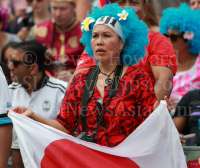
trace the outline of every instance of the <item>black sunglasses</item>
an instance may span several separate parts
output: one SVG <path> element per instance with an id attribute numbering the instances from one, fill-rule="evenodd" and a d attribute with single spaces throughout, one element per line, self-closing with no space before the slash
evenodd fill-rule
<path id="1" fill-rule="evenodd" d="M 165 35 L 168 39 L 169 37 L 172 42 L 176 42 L 178 38 L 183 38 L 183 34 L 177 35 L 171 34 L 173 35 L 164 34 L 164 37 Z"/>
<path id="2" fill-rule="evenodd" d="M 28 66 L 32 65 L 34 63 L 29 62 L 21 61 L 13 59 L 11 55 L 10 57 L 10 61 L 14 64 L 12 65 L 16 68 L 19 66 L 17 65 L 24 64 Z"/>

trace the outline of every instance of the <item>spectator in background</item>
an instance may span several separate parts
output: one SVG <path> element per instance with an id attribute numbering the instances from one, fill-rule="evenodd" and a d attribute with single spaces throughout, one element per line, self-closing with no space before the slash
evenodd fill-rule
<path id="1" fill-rule="evenodd" d="M 182 3 L 179 8 L 169 8 L 163 11 L 163 15 L 160 24 L 160 29 L 161 33 L 165 34 L 171 41 L 174 48 L 177 52 L 178 68 L 177 72 L 173 79 L 173 84 L 174 86 L 170 98 L 170 100 L 175 107 L 178 101 L 189 91 L 193 90 L 200 89 L 200 54 L 199 56 L 200 48 L 200 34 L 199 30 L 200 26 L 198 11 L 192 10 L 186 3 Z"/>
<path id="2" fill-rule="evenodd" d="M 0 7 L 0 39 L 1 37 L 0 44 L 0 56 L 1 58 L 1 53 L 2 49 L 4 46 L 5 45 L 10 42 L 12 41 L 19 42 L 21 41 L 16 35 L 8 33 L 1 31 L 5 29 L 7 25 L 6 23 L 8 15 L 7 10 L 3 9 L 5 8 Z"/>
<path id="3" fill-rule="evenodd" d="M 6 78 L 6 80 L 8 84 L 11 84 L 10 71 L 6 64 L 1 61 L 0 60 L 0 65 Z"/>
<path id="4" fill-rule="evenodd" d="M 4 46 L 1 53 L 1 57 L 0 61 L 2 61 L 4 63 L 8 66 L 8 63 L 10 59 L 10 57 L 12 54 L 16 45 L 19 43 L 16 42 L 9 42 L 8 44 L 4 45 Z"/>
<path id="5" fill-rule="evenodd" d="M 32 12 L 30 13 L 24 13 L 18 16 L 15 20 L 13 26 L 12 24 L 11 32 L 17 35 L 20 39 L 24 41 L 28 36 L 30 29 L 30 28 L 36 24 L 38 24 L 51 18 L 51 16 L 50 12 L 48 8 L 49 0 L 27 0 L 27 2 L 31 5 L 32 9 Z"/>
<path id="6" fill-rule="evenodd" d="M 190 7 L 193 9 L 199 9 L 200 7 L 200 0 L 190 0 Z"/>
<path id="7" fill-rule="evenodd" d="M 14 21 L 15 17 L 25 12 L 27 7 L 28 7 L 28 4 L 26 0 L 0 0 L 0 6 L 1 6 L 6 9 L 8 10 L 9 18 L 9 23 L 12 23 Z"/>
<path id="8" fill-rule="evenodd" d="M 190 0 L 154 0 L 154 2 L 156 6 L 156 12 L 159 17 L 161 17 L 162 13 L 163 10 L 169 7 L 177 7 L 182 3 L 184 2 L 189 3 Z"/>
<path id="9" fill-rule="evenodd" d="M 12 106 L 14 107 L 18 105 L 23 105 L 35 110 L 39 114 L 44 117 L 50 119 L 55 119 L 59 111 L 61 103 L 66 91 L 67 83 L 63 81 L 50 77 L 45 74 L 44 69 L 45 53 L 46 51 L 42 44 L 36 41 L 26 41 L 18 44 L 15 48 L 15 50 L 11 57 L 8 66 L 11 72 L 11 77 L 14 82 L 9 86 L 10 93 L 11 97 Z M 15 131 L 13 129 L 12 153 L 12 168 L 24 168 L 20 153 L 18 141 Z"/>
<path id="10" fill-rule="evenodd" d="M 195 133 L 196 135 L 196 145 L 199 146 L 200 146 L 200 142 L 199 123 L 198 123 L 200 120 L 200 90 L 193 90 L 184 95 L 183 97 L 178 104 L 175 111 L 173 118 L 174 123 L 178 131 L 181 135 L 180 136 L 183 147 L 184 146 L 186 145 L 184 140 L 182 140 L 183 135 L 185 135 Z"/>
<path id="11" fill-rule="evenodd" d="M 158 18 L 155 11 L 155 5 L 153 1 L 154 0 L 148 0 L 148 7 L 145 14 L 144 20 L 147 25 L 148 25 L 149 29 L 150 29 L 156 32 L 159 32 L 158 22 Z"/>
<path id="12" fill-rule="evenodd" d="M 67 82 L 74 72 L 76 64 L 78 58 L 81 54 L 84 48 L 80 41 L 82 34 L 80 26 L 80 22 L 76 20 L 75 12 L 76 10 L 76 5 L 74 0 L 51 0 L 51 10 L 53 18 L 46 21 L 42 23 L 36 25 L 31 31 L 30 35 L 28 39 L 35 39 L 48 47 L 47 53 L 50 53 L 50 57 L 47 57 L 47 60 L 49 60 L 51 66 L 49 72 L 53 75 Z"/>
<path id="13" fill-rule="evenodd" d="M 176 73 L 176 56 L 173 48 L 169 40 L 161 34 L 161 33 L 150 30 L 148 33 L 149 43 L 147 47 L 146 45 L 146 50 L 148 54 L 144 55 L 146 56 L 134 65 L 140 69 L 144 69 L 149 75 L 154 86 L 154 90 L 158 101 L 163 100 L 165 96 L 169 97 L 172 89 L 172 81 L 173 77 Z M 119 5 L 123 7 L 126 6 L 130 6 L 136 9 L 137 9 L 136 15 L 137 14 L 139 18 L 139 19 L 143 20 L 146 11 L 148 6 L 148 2 L 145 0 L 136 0 L 132 1 L 126 0 L 120 1 L 122 0 L 110 0 L 111 4 L 115 2 L 120 4 Z M 88 54 L 84 51 L 79 60 L 77 65 L 75 74 L 76 74 L 91 67 L 95 67 L 96 66 L 96 62 L 93 58 L 88 56 Z"/>

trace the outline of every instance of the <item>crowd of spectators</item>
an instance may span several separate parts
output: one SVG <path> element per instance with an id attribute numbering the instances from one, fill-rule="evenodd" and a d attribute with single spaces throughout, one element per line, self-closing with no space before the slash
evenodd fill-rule
<path id="1" fill-rule="evenodd" d="M 83 45 L 84 41 L 81 40 L 83 33 L 82 20 L 86 18 L 87 12 L 91 12 L 95 6 L 102 7 L 101 0 L 11 0 L 0 0 L 0 65 L 6 78 L 10 94 L 13 107 L 21 105 L 25 106 L 43 117 L 61 122 L 62 112 L 59 113 L 62 101 L 72 101 L 66 95 L 71 96 L 67 91 L 68 84 L 71 90 L 75 79 L 84 78 L 79 73 L 85 73 L 89 68 L 93 68 L 97 66 L 97 62 L 88 51 L 87 45 Z M 144 21 L 148 27 L 148 39 L 149 43 L 145 46 L 146 52 L 144 58 L 138 60 L 134 67 L 145 70 L 151 82 L 153 90 L 151 94 L 156 96 L 151 97 L 148 103 L 153 102 L 155 107 L 159 104 L 160 100 L 167 100 L 169 112 L 173 115 L 173 121 L 180 135 L 180 140 L 184 146 L 185 142 L 182 138 L 185 134 L 196 133 L 196 145 L 200 145 L 200 62 L 200 35 L 199 31 L 200 25 L 199 21 L 200 13 L 200 0 L 108 0 L 112 3 L 117 2 L 121 7 L 130 6 L 136 8 L 136 13 L 139 19 Z M 16 134 L 13 127 L 12 140 L 12 156 L 7 167 L 20 168 L 24 168 L 20 152 Z M 99 77 L 106 80 L 113 76 L 113 72 L 108 75 L 100 71 Z M 99 85 L 100 95 L 104 98 L 104 88 L 106 84 L 100 87 L 101 84 L 97 82 L 97 88 Z M 6 162 L 0 159 L 0 167 Z M 70 127 L 62 123 L 66 129 Z M 124 50 L 124 46 L 118 50 L 120 51 Z M 95 43 L 91 39 L 91 45 Z M 51 90 L 45 89 L 50 86 Z M 0 157 L 3 155 L 0 150 Z M 51 108 L 47 106 L 51 103 Z M 0 133 L 0 143 L 2 142 Z"/>

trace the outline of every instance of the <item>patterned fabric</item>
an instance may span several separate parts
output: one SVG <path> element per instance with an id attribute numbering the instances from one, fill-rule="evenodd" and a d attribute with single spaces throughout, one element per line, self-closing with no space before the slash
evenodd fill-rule
<path id="1" fill-rule="evenodd" d="M 171 97 L 175 97 L 180 99 L 179 100 L 188 92 L 194 90 L 199 90 L 200 88 L 200 55 L 199 55 L 193 67 L 186 71 L 178 72 L 176 74 L 173 79 L 173 84 L 174 86 L 171 95 Z"/>
<path id="2" fill-rule="evenodd" d="M 187 164 L 188 168 L 200 168 L 199 159 L 195 159 L 195 160 L 188 161 Z"/>
<path id="3" fill-rule="evenodd" d="M 129 67 L 124 75 L 120 80 L 117 93 L 112 99 L 109 105 L 107 103 L 110 98 L 108 91 L 111 87 L 107 85 L 104 89 L 104 95 L 102 112 L 106 107 L 107 111 L 104 115 L 104 124 L 99 127 L 96 134 L 95 138 L 97 144 L 110 147 L 116 146 L 120 143 L 138 127 L 150 114 L 153 110 L 153 106 L 156 100 L 151 81 L 148 75 L 145 71 L 137 69 L 133 66 L 129 66 Z M 86 80 L 89 70 L 86 70 L 76 75 L 70 85 L 67 91 L 60 108 L 60 112 L 56 120 L 63 125 L 66 129 L 72 133 L 73 129 L 75 128 L 75 124 L 81 113 L 82 99 L 84 88 L 84 84 Z M 99 90 L 95 85 L 93 96 L 89 100 L 87 105 L 88 109 L 87 114 L 87 130 L 89 134 L 93 134 L 97 124 L 98 109 L 96 109 L 96 102 L 101 96 Z M 82 130 L 82 123 L 81 120 L 78 124 L 78 135 Z"/>

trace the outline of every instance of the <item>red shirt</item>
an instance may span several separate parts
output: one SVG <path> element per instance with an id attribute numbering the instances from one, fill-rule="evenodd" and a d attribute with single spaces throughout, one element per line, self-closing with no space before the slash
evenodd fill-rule
<path id="1" fill-rule="evenodd" d="M 109 105 L 107 103 L 110 98 L 108 91 L 110 88 L 110 84 L 104 88 L 104 92 L 103 107 L 102 112 L 106 107 L 107 111 L 104 115 L 104 124 L 99 127 L 96 134 L 95 138 L 97 144 L 110 147 L 114 147 L 120 143 L 138 127 L 150 114 L 153 110 L 153 106 L 156 100 L 151 81 L 148 74 L 144 70 L 140 70 L 133 66 L 129 66 L 129 67 L 124 75 L 120 80 L 117 93 L 112 99 Z M 89 70 L 86 70 L 76 75 L 70 85 L 68 89 L 60 107 L 60 111 L 56 119 L 60 123 L 69 131 L 72 133 L 75 127 L 75 124 L 80 115 L 81 108 L 82 104 L 82 99 L 84 88 L 84 84 L 86 80 Z M 93 96 L 89 100 L 87 105 L 88 109 L 87 114 L 87 132 L 92 135 L 97 125 L 97 120 L 98 110 L 96 107 L 96 102 L 101 96 L 99 90 L 95 85 Z M 81 120 L 78 124 L 78 135 L 82 130 L 82 123 Z M 77 114 L 75 113 L 77 108 Z"/>
<path id="2" fill-rule="evenodd" d="M 169 39 L 164 36 L 160 33 L 155 32 L 151 30 L 150 29 L 148 36 L 150 42 L 149 43 L 146 47 L 146 50 L 148 54 L 146 54 L 144 58 L 135 65 L 137 67 L 140 69 L 144 69 L 149 75 L 154 85 L 155 81 L 155 79 L 152 71 L 150 65 L 151 64 L 158 66 L 162 66 L 170 68 L 173 72 L 175 76 L 177 70 L 176 57 L 174 50 L 171 43 Z M 88 57 L 88 54 L 84 51 L 78 61 L 77 65 L 76 70 L 84 68 L 92 67 L 96 66 L 96 62 L 95 62 L 93 57 Z"/>
<path id="3" fill-rule="evenodd" d="M 198 159 L 193 160 L 187 162 L 187 167 L 190 168 L 200 168 L 200 165 Z"/>
<path id="4" fill-rule="evenodd" d="M 47 62 L 45 62 L 49 65 L 53 65 L 47 70 L 54 76 L 56 76 L 62 71 L 72 69 L 76 69 L 77 61 L 84 49 L 84 47 L 80 41 L 81 36 L 82 38 L 81 24 L 78 20 L 72 25 L 65 30 L 60 30 L 56 25 L 54 29 L 54 23 L 52 19 L 50 19 L 36 25 L 35 30 L 35 39 L 43 44 L 45 44 L 47 48 L 51 48 L 52 42 L 53 41 L 52 57 L 48 57 L 46 58 Z"/>

